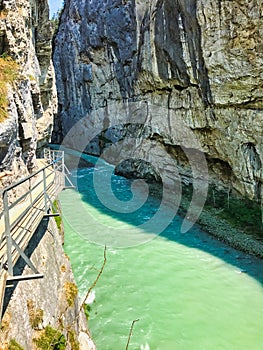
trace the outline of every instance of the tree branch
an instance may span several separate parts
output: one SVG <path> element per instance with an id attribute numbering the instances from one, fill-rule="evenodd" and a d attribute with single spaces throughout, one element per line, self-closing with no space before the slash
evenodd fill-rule
<path id="1" fill-rule="evenodd" d="M 126 350 L 128 350 L 129 345 L 132 334 L 133 329 L 135 322 L 139 321 L 139 319 L 135 319 L 137 320 L 133 320 L 131 325 L 128 338 L 126 346 Z"/>
<path id="2" fill-rule="evenodd" d="M 81 305 L 77 315 L 76 318 L 76 320 L 79 316 L 81 311 L 85 304 L 87 299 L 88 299 L 89 295 L 92 290 L 96 285 L 99 279 L 102 274 L 107 261 L 106 254 L 106 246 L 105 244 L 104 251 L 104 260 L 99 272 L 96 278 L 92 284 L 89 288 L 85 297 Z"/>

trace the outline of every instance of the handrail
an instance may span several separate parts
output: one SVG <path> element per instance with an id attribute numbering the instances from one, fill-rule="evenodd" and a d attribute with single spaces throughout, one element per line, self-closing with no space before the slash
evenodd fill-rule
<path id="1" fill-rule="evenodd" d="M 46 169 L 52 166 L 54 167 L 54 171 L 59 171 L 63 172 L 64 162 L 64 151 L 54 151 L 49 150 L 49 158 L 50 163 L 40 169 L 20 180 L 8 186 L 1 190 L 0 191 L 0 197 L 1 197 L 3 201 L 5 196 L 7 192 L 30 180 L 38 175 L 42 172 L 45 172 Z M 34 189 L 42 183 L 43 183 L 44 179 L 45 176 L 43 174 L 43 178 L 38 183 L 33 185 L 33 189 L 31 186 L 31 183 L 29 183 L 30 188 L 18 198 L 14 200 L 14 202 L 8 205 L 8 210 L 12 208 L 16 205 L 29 195 Z M 7 209 L 7 208 L 3 208 L 3 210 L 0 214 L 0 218 L 4 216 L 4 210 Z M 55 154 L 59 154 L 59 158 L 54 158 Z M 53 170 L 50 174 L 48 174 L 46 178 L 47 178 L 53 174 Z M 56 165 L 58 164 L 57 163 L 61 162 L 61 164 Z M 57 167 L 53 166 L 57 165 Z"/>
<path id="2" fill-rule="evenodd" d="M 12 251 L 12 247 L 15 243 L 12 236 L 15 229 L 24 219 L 31 209 L 42 211 L 42 216 L 49 213 L 51 201 L 49 191 L 53 192 L 52 188 L 54 187 L 55 191 L 59 190 L 60 188 L 64 187 L 64 178 L 65 174 L 64 165 L 64 151 L 50 150 L 44 151 L 44 155 L 50 163 L 44 166 L 40 169 L 13 184 L 10 185 L 3 189 L 0 193 L 3 203 L 3 211 L 0 215 L 0 219 L 4 218 L 4 232 L 0 246 L 3 250 L 2 244 L 5 240 L 6 250 L 4 254 L 7 258 L 8 274 L 13 275 Z M 12 197 L 12 201 L 10 204 L 9 191 L 27 182 L 28 187 L 23 194 L 14 199 Z M 22 204 L 29 195 L 29 202 Z M 57 178 L 56 173 L 60 173 L 63 175 L 58 177 Z M 36 180 L 32 183 L 31 181 L 32 177 Z M 52 167 L 48 172 L 47 169 L 51 167 Z M 17 206 L 18 210 L 15 209 Z"/>
<path id="3" fill-rule="evenodd" d="M 28 212 L 35 203 L 37 203 L 40 198 L 41 198 L 42 194 L 41 192 L 30 204 L 30 206 L 25 209 L 17 218 L 15 221 L 10 224 L 10 229 L 11 231 Z M 50 184 L 47 189 L 52 185 Z"/>
<path id="4" fill-rule="evenodd" d="M 8 186 L 2 190 L 0 190 L 1 195 L 2 194 L 7 191 L 8 191 L 21 184 L 25 182 L 31 178 L 37 175 L 44 170 L 52 165 L 56 164 L 58 161 L 63 159 L 63 157 L 61 157 L 57 159 L 52 161 L 51 163 L 47 165 L 33 173 L 22 179 L 15 183 Z M 61 152 L 63 152 L 62 150 Z"/>
<path id="5" fill-rule="evenodd" d="M 35 189 L 43 182 L 43 179 L 42 179 L 36 183 L 33 184 L 33 187 L 29 187 L 31 188 L 12 203 L 9 205 L 9 209 L 12 209 L 14 207 L 25 198 Z M 51 172 L 48 176 L 49 177 L 51 175 L 53 174 Z"/>
<path id="6" fill-rule="evenodd" d="M 43 274 L 39 273 L 36 267 L 27 255 L 25 250 L 44 216 L 52 216 L 51 212 L 52 203 L 58 194 L 65 186 L 65 176 L 67 177 L 64 161 L 64 151 L 58 150 L 44 150 L 44 159 L 49 163 L 40 169 L 20 180 L 8 186 L 0 191 L 0 198 L 2 201 L 3 209 L 0 215 L 0 311 L 0 323 L 2 311 L 4 291 L 7 284 L 8 286 L 15 281 L 20 281 L 28 279 L 42 278 Z M 15 272 L 14 268 L 17 260 L 21 256 L 34 274 L 23 275 L 20 273 L 14 276 Z M 22 190 L 14 193 L 14 189 L 19 188 L 20 184 Z"/>

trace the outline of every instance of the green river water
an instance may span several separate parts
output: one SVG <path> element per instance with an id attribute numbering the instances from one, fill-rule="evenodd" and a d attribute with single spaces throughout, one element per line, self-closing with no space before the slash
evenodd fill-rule
<path id="1" fill-rule="evenodd" d="M 152 235 L 149 231 L 142 233 L 139 225 L 145 220 L 149 220 L 149 213 L 156 213 L 157 200 L 151 199 L 133 214 L 115 213 L 103 206 L 98 199 L 92 185 L 93 169 L 83 169 L 72 173 L 72 178 L 78 185 L 78 190 L 65 190 L 60 196 L 64 218 L 65 232 L 65 251 L 69 255 L 81 297 L 83 297 L 96 277 L 103 262 L 103 239 L 116 229 L 132 231 L 150 237 L 139 244 L 130 244 L 123 248 L 116 248 L 118 244 L 107 242 L 107 262 L 102 275 L 95 287 L 95 301 L 91 306 L 89 321 L 89 327 L 98 350 L 125 350 L 132 320 L 139 319 L 134 326 L 128 350 L 146 349 L 157 350 L 263 350 L 263 262 L 232 249 L 205 234 L 196 226 L 185 234 L 179 233 L 182 220 L 177 215 L 160 235 Z M 130 181 L 114 175 L 112 179 L 114 189 L 118 198 L 126 201 L 131 198 Z"/>

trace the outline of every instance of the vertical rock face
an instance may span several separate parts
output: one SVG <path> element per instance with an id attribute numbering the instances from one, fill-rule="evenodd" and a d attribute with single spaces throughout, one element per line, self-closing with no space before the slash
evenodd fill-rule
<path id="1" fill-rule="evenodd" d="M 0 171 L 10 170 L 20 176 L 28 171 L 32 171 L 35 167 L 36 152 L 42 148 L 49 141 L 52 129 L 53 115 L 56 110 L 57 104 L 53 65 L 51 60 L 52 44 L 52 30 L 49 18 L 48 1 L 28 0 L 2 0 L 0 4 L 0 55 L 9 56 L 18 64 L 18 77 L 14 84 L 8 86 L 8 96 L 9 102 L 8 117 L 0 123 Z M 7 185 L 15 176 L 10 178 L 2 177 L 2 185 Z"/>
<path id="2" fill-rule="evenodd" d="M 44 221 L 37 231 L 29 245 L 27 254 L 32 254 L 31 259 L 33 263 L 44 276 L 43 279 L 38 279 L 19 282 L 13 291 L 8 288 L 9 292 L 6 299 L 9 303 L 4 315 L 1 326 L 0 340 L 2 345 L 1 349 L 11 349 L 7 346 L 12 338 L 26 350 L 36 349 L 36 339 L 43 338 L 45 333 L 44 328 L 49 327 L 58 332 L 66 338 L 66 350 L 77 349 L 94 350 L 95 348 L 88 332 L 86 318 L 82 310 L 78 316 L 80 305 L 77 295 L 77 290 L 68 257 L 66 257 L 62 247 L 61 239 L 54 218 Z M 46 336 L 42 342 L 42 346 L 54 346 L 53 339 Z M 27 266 L 22 274 L 32 274 L 32 272 Z M 20 269 L 22 266 L 22 259 L 20 262 Z M 35 247 L 33 253 L 31 247 Z M 11 301 L 9 299 L 12 294 Z"/>
<path id="3" fill-rule="evenodd" d="M 57 101 L 54 70 L 51 59 L 53 30 L 49 18 L 48 0 L 0 0 L 0 52 L 1 60 L 12 58 L 16 62 L 18 71 L 15 83 L 7 85 L 9 103 L 7 113 L 0 115 L 0 188 L 4 187 L 34 170 L 36 154 L 49 142 L 53 125 L 53 117 L 57 110 Z M 66 349 L 96 349 L 88 333 L 86 321 L 83 311 L 79 312 L 80 308 L 77 290 L 69 261 L 63 251 L 61 239 L 53 217 L 51 220 L 44 220 L 33 237 L 27 248 L 27 254 L 31 256 L 32 261 L 45 278 L 18 283 L 10 299 L 6 299 L 6 308 L 1 325 L 1 332 L 0 337 L 1 349 L 20 348 L 31 350 L 37 348 L 34 339 L 42 339 L 42 346 L 54 347 L 53 337 L 59 337 L 65 340 Z M 32 274 L 31 270 L 23 265 L 23 259 L 15 267 L 15 273 Z M 50 328 L 54 335 L 48 337 L 46 330 Z M 13 344 L 12 339 L 18 343 Z"/>
<path id="4" fill-rule="evenodd" d="M 136 109 L 145 114 L 148 128 L 147 138 L 165 146 L 178 163 L 184 146 L 186 149 L 195 148 L 205 154 L 211 176 L 215 182 L 231 186 L 238 192 L 251 198 L 261 198 L 263 176 L 262 171 L 263 154 L 262 143 L 263 110 L 262 87 L 262 68 L 263 58 L 262 37 L 263 29 L 261 0 L 243 1 L 183 0 L 132 0 L 94 1 L 66 0 L 59 30 L 55 43 L 54 60 L 57 78 L 59 111 L 53 137 L 55 141 L 61 141 L 77 121 L 81 126 L 82 139 L 93 140 L 92 146 L 86 147 L 87 151 L 99 154 L 101 150 L 101 141 L 107 133 L 107 139 L 111 144 L 118 133 L 124 136 L 126 127 L 121 114 L 131 108 L 132 101 L 136 101 Z M 79 136 L 69 142 L 69 146 L 84 149 Z M 99 133 L 96 139 L 90 130 L 95 124 Z M 191 134 L 198 142 L 193 145 L 187 133 Z M 178 137 L 177 129 L 184 129 L 184 136 Z M 136 112 L 132 119 L 136 123 Z M 188 172 L 186 164 L 183 171 Z"/>

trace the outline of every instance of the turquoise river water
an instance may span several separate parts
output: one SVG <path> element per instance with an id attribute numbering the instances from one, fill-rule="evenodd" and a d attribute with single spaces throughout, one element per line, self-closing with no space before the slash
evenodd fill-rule
<path id="1" fill-rule="evenodd" d="M 160 204 L 157 200 L 149 198 L 144 205 L 133 213 L 117 212 L 107 208 L 99 201 L 93 186 L 93 175 L 97 172 L 104 174 L 106 165 L 95 169 L 83 169 L 72 172 L 72 179 L 78 187 L 78 191 L 71 189 L 61 192 L 60 199 L 64 216 L 65 234 L 65 249 L 71 260 L 80 295 L 84 297 L 87 290 L 95 279 L 103 262 L 104 240 L 107 244 L 106 254 L 107 262 L 102 275 L 95 287 L 95 300 L 91 306 L 89 326 L 98 350 L 125 350 L 132 321 L 138 319 L 134 326 L 128 350 L 263 350 L 263 262 L 232 249 L 205 234 L 196 226 L 184 234 L 180 233 L 182 218 L 175 216 L 160 235 L 152 234 L 148 226 L 146 230 L 142 224 L 157 213 Z M 124 203 L 132 199 L 130 181 L 114 175 L 111 179 L 113 189 L 117 198 Z M 128 238 L 124 240 L 118 238 L 121 232 L 130 232 L 139 239 L 130 242 Z M 117 240 L 113 239 L 117 229 Z"/>

